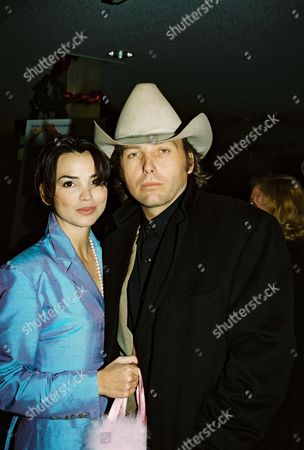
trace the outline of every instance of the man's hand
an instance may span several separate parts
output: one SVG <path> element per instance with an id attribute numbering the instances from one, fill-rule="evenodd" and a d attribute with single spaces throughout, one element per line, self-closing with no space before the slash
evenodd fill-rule
<path id="1" fill-rule="evenodd" d="M 98 387 L 99 395 L 103 395 L 114 398 L 123 398 L 128 397 L 134 393 L 138 383 L 139 370 L 137 366 L 138 362 L 136 356 L 128 356 L 117 358 L 103 369 L 99 370 L 97 373 Z"/>

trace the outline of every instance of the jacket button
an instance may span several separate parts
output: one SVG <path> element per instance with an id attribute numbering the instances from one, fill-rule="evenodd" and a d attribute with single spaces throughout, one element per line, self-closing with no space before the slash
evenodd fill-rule
<path id="1" fill-rule="evenodd" d="M 150 304 L 148 307 L 149 310 L 151 314 L 154 314 L 156 310 L 157 309 L 153 306 L 155 305 Z"/>
<path id="2" fill-rule="evenodd" d="M 156 396 L 158 395 L 156 390 L 155 389 L 151 389 L 150 391 L 150 395 L 154 398 L 158 397 Z"/>

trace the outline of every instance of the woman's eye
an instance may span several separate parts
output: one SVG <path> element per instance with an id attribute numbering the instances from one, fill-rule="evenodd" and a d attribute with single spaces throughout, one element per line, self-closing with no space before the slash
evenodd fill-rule
<path id="1" fill-rule="evenodd" d="M 168 153 L 171 151 L 169 149 L 165 148 L 161 148 L 160 151 L 161 153 L 166 154 L 164 153 Z"/>
<path id="2" fill-rule="evenodd" d="M 75 184 L 71 181 L 67 181 L 63 183 L 63 187 L 71 187 Z"/>
<path id="3" fill-rule="evenodd" d="M 92 184 L 96 186 L 98 186 L 102 184 L 101 180 L 98 178 L 96 178 L 92 180 Z"/>

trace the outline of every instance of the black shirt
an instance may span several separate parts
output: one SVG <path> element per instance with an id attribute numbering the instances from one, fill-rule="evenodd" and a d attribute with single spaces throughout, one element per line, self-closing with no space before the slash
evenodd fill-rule
<path id="1" fill-rule="evenodd" d="M 128 327 L 132 332 L 136 326 L 137 320 L 140 310 L 143 297 L 147 284 L 151 268 L 157 252 L 158 247 L 170 218 L 180 202 L 183 195 L 180 195 L 170 206 L 152 220 L 147 220 L 142 212 L 142 222 L 137 241 L 137 247 L 134 265 L 128 284 L 127 292 L 128 302 Z"/>

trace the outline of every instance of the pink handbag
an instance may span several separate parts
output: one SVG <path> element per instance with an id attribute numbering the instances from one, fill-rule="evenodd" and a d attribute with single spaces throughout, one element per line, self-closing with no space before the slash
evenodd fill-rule
<path id="1" fill-rule="evenodd" d="M 146 415 L 145 398 L 142 377 L 140 373 L 139 378 L 139 383 L 136 390 L 136 395 L 138 410 L 136 417 L 126 416 L 127 398 L 119 398 L 115 399 L 109 412 L 109 414 L 104 416 L 101 421 L 94 421 L 87 437 L 86 450 L 147 450 L 147 436 Z"/>

